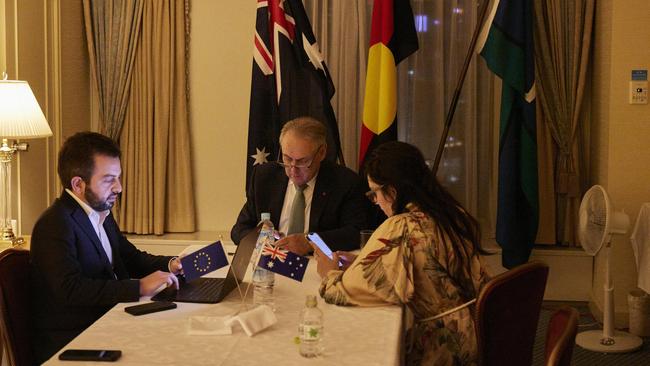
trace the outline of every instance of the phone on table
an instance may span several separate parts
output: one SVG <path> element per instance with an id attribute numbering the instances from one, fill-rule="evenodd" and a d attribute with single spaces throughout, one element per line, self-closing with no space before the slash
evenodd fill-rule
<path id="1" fill-rule="evenodd" d="M 122 352 L 119 350 L 105 350 L 69 349 L 59 354 L 59 360 L 76 361 L 106 361 L 110 362 L 118 360 L 121 356 Z"/>
<path id="2" fill-rule="evenodd" d="M 316 233 L 312 232 L 307 234 L 308 239 L 317 245 L 318 248 L 326 255 L 331 259 L 333 259 L 333 252 L 320 236 Z M 339 266 L 343 265 L 341 261 L 339 259 Z"/>
<path id="3" fill-rule="evenodd" d="M 137 305 L 126 307 L 124 309 L 126 312 L 132 315 L 137 316 L 165 310 L 173 309 L 177 307 L 176 303 L 165 301 L 155 301 L 153 302 Z"/>

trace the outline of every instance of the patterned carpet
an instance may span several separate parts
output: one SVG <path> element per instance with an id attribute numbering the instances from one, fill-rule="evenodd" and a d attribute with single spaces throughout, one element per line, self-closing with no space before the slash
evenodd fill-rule
<path id="1" fill-rule="evenodd" d="M 608 354 L 589 351 L 576 345 L 573 352 L 572 365 L 577 366 L 606 366 L 604 365 L 626 366 L 630 365 L 637 366 L 650 365 L 650 337 L 645 337 L 643 345 L 639 351 L 621 354 Z M 551 315 L 555 309 L 560 305 L 553 302 L 544 302 L 539 321 L 533 353 L 533 366 L 540 366 L 544 365 L 544 347 L 546 328 Z M 590 312 L 586 303 L 571 303 L 566 305 L 572 306 L 578 310 L 581 315 L 579 322 L 578 332 L 594 329 L 602 329 L 602 325 L 595 322 L 593 317 Z"/>

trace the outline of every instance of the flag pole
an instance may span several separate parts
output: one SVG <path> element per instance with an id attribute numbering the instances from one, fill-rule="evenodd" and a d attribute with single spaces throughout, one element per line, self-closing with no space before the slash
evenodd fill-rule
<path id="1" fill-rule="evenodd" d="M 436 155 L 432 169 L 433 173 L 437 175 L 437 172 L 444 148 L 445 142 L 449 133 L 457 105 L 469 67 L 472 58 L 479 34 L 484 25 L 488 7 L 491 0 L 485 0 L 480 13 L 478 24 L 474 31 L 465 59 L 451 102 L 445 121 L 444 129 L 440 139 Z"/>

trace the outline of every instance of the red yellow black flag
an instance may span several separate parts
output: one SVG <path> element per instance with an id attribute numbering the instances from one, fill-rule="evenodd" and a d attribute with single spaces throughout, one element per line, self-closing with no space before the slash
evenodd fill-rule
<path id="1" fill-rule="evenodd" d="M 414 52 L 418 49 L 418 41 L 412 12 L 409 0 L 374 0 L 367 70 L 359 158 L 359 167 L 362 171 L 365 156 L 382 142 L 397 140 L 397 125 L 396 121 L 397 103 L 397 64 Z"/>

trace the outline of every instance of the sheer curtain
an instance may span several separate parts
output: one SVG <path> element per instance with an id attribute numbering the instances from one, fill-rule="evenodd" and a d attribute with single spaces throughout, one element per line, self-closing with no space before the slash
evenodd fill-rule
<path id="1" fill-rule="evenodd" d="M 398 91 L 399 95 L 398 118 L 398 135 L 400 140 L 412 143 L 419 147 L 427 159 L 433 161 L 448 110 L 477 21 L 479 8 L 474 0 L 441 1 L 437 0 L 411 0 L 421 48 L 398 67 Z M 469 211 L 480 218 L 484 226 L 493 227 L 492 212 L 496 204 L 487 199 L 492 191 L 491 182 L 492 151 L 494 138 L 491 120 L 493 103 L 490 80 L 491 74 L 480 59 L 474 54 L 462 91 L 438 172 L 438 178 Z"/>
<path id="2" fill-rule="evenodd" d="M 308 15 L 315 35 L 318 42 L 336 88 L 336 92 L 331 102 L 337 118 L 343 154 L 347 167 L 356 170 L 358 165 L 358 146 L 360 137 L 361 117 L 363 110 L 363 103 L 370 23 L 372 1 L 362 0 L 302 0 Z"/>
<path id="3" fill-rule="evenodd" d="M 427 159 L 433 161 L 449 104 L 479 15 L 479 8 L 475 0 L 411 0 L 420 46 L 418 51 L 398 66 L 398 139 L 419 146 Z M 493 78 L 482 61 L 474 55 L 463 89 L 438 174 L 440 180 L 466 208 L 480 219 L 486 237 L 494 237 L 496 203 L 496 181 L 495 170 L 498 136 L 493 127 L 498 114 L 494 102 Z M 368 48 L 368 37 L 373 0 L 303 0 L 337 90 L 333 104 L 338 120 L 344 155 L 349 167 L 356 169 Z"/>

